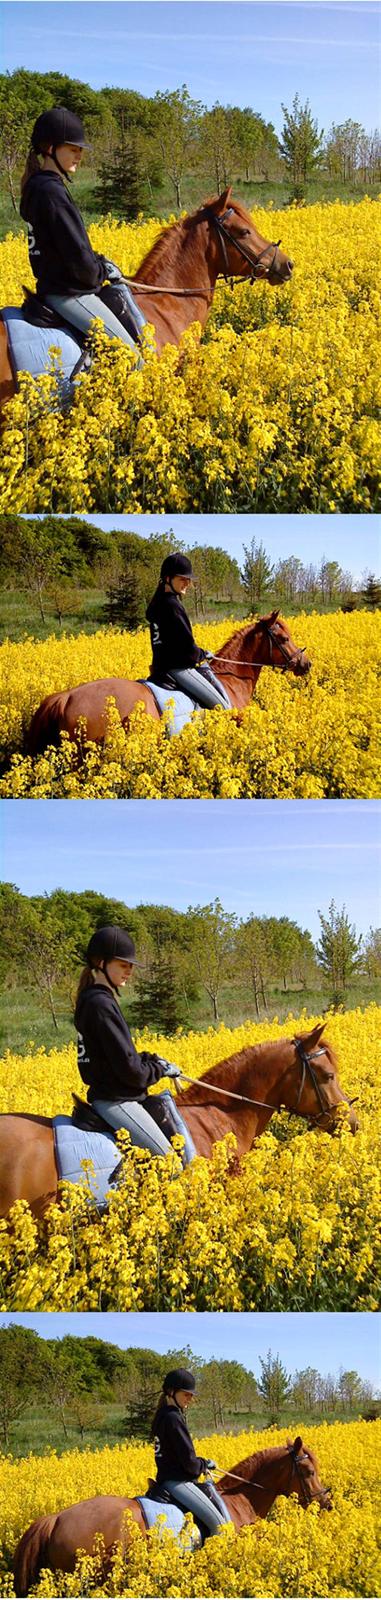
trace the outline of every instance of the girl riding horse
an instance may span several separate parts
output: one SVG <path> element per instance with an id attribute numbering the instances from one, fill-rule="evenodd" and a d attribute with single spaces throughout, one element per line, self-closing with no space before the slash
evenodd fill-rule
<path id="1" fill-rule="evenodd" d="M 191 1511 L 197 1521 L 202 1521 L 204 1538 L 220 1532 L 223 1525 L 230 1520 L 226 1508 L 213 1483 L 209 1481 L 199 1486 L 197 1481 L 201 1475 L 216 1468 L 214 1461 L 200 1457 L 195 1452 L 186 1419 L 186 1411 L 195 1397 L 196 1381 L 193 1372 L 180 1368 L 172 1370 L 165 1376 L 162 1392 L 152 1426 L 157 1472 L 156 1483 L 158 1491 L 166 1491 L 184 1511 Z M 158 1492 L 155 1498 L 162 1498 Z"/>
<path id="2" fill-rule="evenodd" d="M 65 108 L 58 106 L 41 114 L 34 125 L 29 153 L 22 181 L 21 216 L 27 223 L 30 266 L 37 280 L 37 297 L 61 319 L 86 335 L 95 317 L 101 318 L 107 336 L 116 337 L 135 350 L 145 320 L 128 291 L 119 268 L 92 249 L 81 215 L 66 186 L 79 165 L 83 150 L 87 148 L 83 126 L 79 117 Z M 33 321 L 33 297 L 30 297 L 30 316 Z M 25 310 L 28 321 L 28 299 Z M 40 166 L 38 156 L 44 157 Z"/>
<path id="3" fill-rule="evenodd" d="M 88 1087 L 88 1102 L 107 1125 L 115 1129 L 127 1128 L 133 1144 L 162 1156 L 171 1153 L 171 1138 L 180 1133 L 184 1136 L 184 1165 L 194 1154 L 193 1143 L 169 1091 L 151 1098 L 147 1096 L 148 1087 L 166 1077 L 174 1079 L 181 1077 L 180 1069 L 155 1053 L 136 1051 L 119 1003 L 119 990 L 130 979 L 137 962 L 133 940 L 124 929 L 108 925 L 96 930 L 89 943 L 86 955 L 86 965 L 80 978 L 75 1007 L 75 1022 L 78 1032 L 78 1067 L 82 1079 Z"/>
<path id="4" fill-rule="evenodd" d="M 153 655 L 150 672 L 151 681 L 164 686 L 169 678 L 184 692 L 199 704 L 210 709 L 218 705 L 231 710 L 231 701 L 222 683 L 216 678 L 208 663 L 208 652 L 197 646 L 193 636 L 191 624 L 182 602 L 181 597 L 195 579 L 190 560 L 179 552 L 167 557 L 162 564 L 159 583 L 145 613 L 150 626 Z"/>

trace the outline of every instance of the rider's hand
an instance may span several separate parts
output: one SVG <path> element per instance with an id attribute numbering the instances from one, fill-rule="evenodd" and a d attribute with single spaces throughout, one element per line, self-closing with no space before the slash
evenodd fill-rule
<path id="1" fill-rule="evenodd" d="M 104 260 L 107 278 L 111 282 L 118 282 L 122 281 L 123 276 L 120 268 L 114 263 L 106 258 Z"/>
<path id="2" fill-rule="evenodd" d="M 205 1470 L 208 1471 L 216 1470 L 216 1464 L 214 1460 L 206 1460 L 205 1463 Z"/>
<path id="3" fill-rule="evenodd" d="M 158 1059 L 163 1069 L 163 1077 L 167 1077 L 175 1079 L 181 1077 L 181 1069 L 176 1065 L 168 1061 L 164 1058 L 158 1058 Z"/>

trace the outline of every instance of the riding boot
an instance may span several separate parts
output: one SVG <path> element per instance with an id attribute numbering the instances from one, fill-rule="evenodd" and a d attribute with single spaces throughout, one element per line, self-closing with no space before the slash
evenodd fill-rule
<path id="1" fill-rule="evenodd" d="M 184 1168 L 193 1160 L 197 1153 L 193 1141 L 179 1109 L 169 1090 L 165 1090 L 158 1094 L 147 1096 L 143 1103 L 145 1109 L 160 1128 L 169 1142 L 173 1139 L 175 1135 L 181 1134 L 184 1139 L 184 1145 L 181 1155 L 182 1163 Z"/>

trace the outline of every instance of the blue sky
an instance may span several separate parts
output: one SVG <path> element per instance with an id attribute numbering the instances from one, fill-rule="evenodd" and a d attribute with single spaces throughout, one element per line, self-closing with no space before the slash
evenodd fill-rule
<path id="1" fill-rule="evenodd" d="M 317 907 L 325 912 L 332 896 L 340 907 L 345 902 L 351 920 L 362 933 L 379 923 L 380 878 L 376 868 L 380 839 L 380 806 L 374 801 L 234 801 L 230 802 L 174 801 L 39 801 L 37 805 L 29 801 L 2 802 L 3 876 L 26 894 L 49 892 L 56 887 L 78 891 L 90 888 L 124 900 L 131 907 L 140 902 L 166 904 L 185 911 L 189 904 L 207 904 L 218 895 L 224 908 L 246 918 L 252 914 L 287 915 L 309 929 L 315 938 L 320 931 Z"/>
<path id="2" fill-rule="evenodd" d="M 337 560 L 342 568 L 358 579 L 367 570 L 378 573 L 381 559 L 380 536 L 380 523 L 376 517 L 356 515 L 315 515 L 311 516 L 277 515 L 258 516 L 230 515 L 152 515 L 90 515 L 85 519 L 108 532 L 119 527 L 145 537 L 153 533 L 174 531 L 187 546 L 206 544 L 222 547 L 241 564 L 244 546 L 249 546 L 253 538 L 258 542 L 262 541 L 272 562 L 293 555 L 306 562 L 319 563 L 323 556 Z"/>
<path id="3" fill-rule="evenodd" d="M 189 1345 L 193 1352 L 205 1359 L 218 1358 L 236 1359 L 259 1377 L 260 1373 L 259 1357 L 266 1355 L 269 1348 L 280 1357 L 290 1372 L 314 1365 L 322 1373 L 338 1373 L 340 1367 L 356 1370 L 363 1379 L 369 1379 L 377 1386 L 380 1381 L 380 1359 L 379 1318 L 374 1314 L 341 1313 L 329 1314 L 250 1313 L 228 1314 L 213 1313 L 195 1314 L 173 1312 L 156 1314 L 86 1313 L 12 1314 L 2 1318 L 2 1324 L 15 1323 L 34 1329 L 41 1337 L 52 1338 L 61 1337 L 68 1333 L 81 1337 L 92 1336 L 107 1340 L 122 1347 L 139 1346 L 163 1353 L 171 1349 L 182 1349 Z"/>
<path id="4" fill-rule="evenodd" d="M 377 7 L 372 0 L 325 0 L 290 3 L 286 0 L 242 3 L 238 0 L 186 0 L 182 3 L 142 0 L 137 3 L 76 3 L 16 3 L 3 5 L 4 23 L 3 69 L 13 70 L 17 65 L 41 71 L 58 68 L 99 88 L 106 84 L 132 88 L 148 96 L 186 84 L 192 97 L 209 106 L 218 101 L 252 107 L 282 130 L 281 102 L 289 107 L 296 92 L 309 102 L 323 129 L 352 116 L 369 130 L 377 124 Z"/>

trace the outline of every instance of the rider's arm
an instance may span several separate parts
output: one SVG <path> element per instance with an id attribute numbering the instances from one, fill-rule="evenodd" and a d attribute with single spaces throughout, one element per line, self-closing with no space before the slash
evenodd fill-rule
<path id="1" fill-rule="evenodd" d="M 186 612 L 175 596 L 169 595 L 167 599 L 164 615 L 165 619 L 165 640 L 166 654 L 170 652 L 174 667 L 197 666 L 205 657 L 205 651 L 197 645 L 194 639 L 191 624 Z"/>
<path id="2" fill-rule="evenodd" d="M 194 1479 L 199 1477 L 205 1471 L 206 1459 L 196 1454 L 186 1422 L 177 1409 L 169 1407 L 165 1418 L 166 1442 L 167 1448 L 170 1452 L 173 1459 L 173 1470 L 175 1476 L 177 1469 L 184 1476 Z"/>
<path id="3" fill-rule="evenodd" d="M 104 257 L 93 251 L 83 221 L 78 211 L 63 187 L 57 194 L 41 194 L 40 203 L 43 207 L 43 222 L 48 224 L 52 231 L 55 249 L 62 258 L 65 274 L 71 290 L 97 292 L 102 287 L 106 274 Z"/>
<path id="4" fill-rule="evenodd" d="M 86 1020 L 86 1042 L 91 1061 L 91 1048 L 92 1044 L 98 1061 L 101 1056 L 105 1063 L 105 1094 L 107 1094 L 107 1062 L 109 1062 L 113 1083 L 118 1082 L 118 1092 L 130 1095 L 141 1094 L 152 1084 L 159 1081 L 163 1074 L 163 1064 L 157 1055 L 145 1051 L 140 1054 L 136 1051 L 126 1021 L 115 1005 L 112 1012 L 108 1010 L 107 1015 L 98 1008 L 96 1013 L 89 1014 Z"/>

